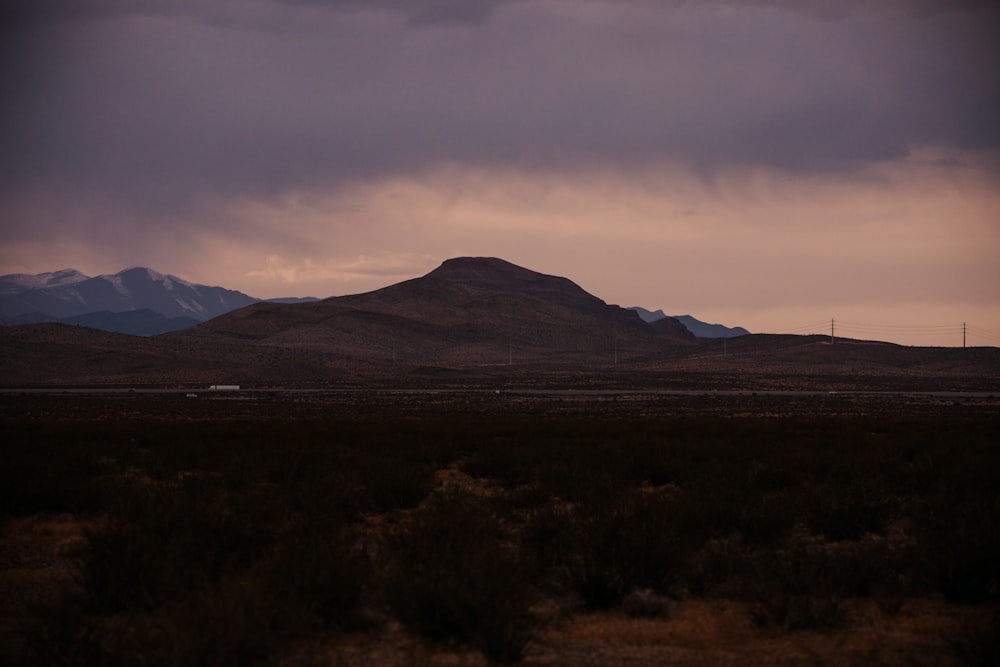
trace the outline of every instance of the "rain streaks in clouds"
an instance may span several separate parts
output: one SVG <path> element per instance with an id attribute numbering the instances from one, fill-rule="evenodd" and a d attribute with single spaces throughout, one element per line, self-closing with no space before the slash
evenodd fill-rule
<path id="1" fill-rule="evenodd" d="M 934 325 L 960 318 L 1000 332 L 1000 79 L 997 50 L 1000 16 L 989 3 L 919 2 L 564 0 L 347 0 L 151 1 L 3 0 L 0 150 L 0 272 L 37 272 L 72 266 L 96 274 L 138 264 L 261 296 L 341 294 L 375 288 L 423 273 L 450 256 L 495 255 L 544 272 L 566 275 L 607 301 L 666 309 L 764 331 L 835 316 L 867 322 Z"/>

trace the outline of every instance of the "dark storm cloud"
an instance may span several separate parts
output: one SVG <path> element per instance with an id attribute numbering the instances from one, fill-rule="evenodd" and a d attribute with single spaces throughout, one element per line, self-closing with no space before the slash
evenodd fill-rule
<path id="1" fill-rule="evenodd" d="M 286 6 L 290 8 L 308 6 L 335 12 L 385 11 L 405 16 L 410 24 L 415 26 L 455 23 L 475 24 L 487 20 L 499 7 L 515 3 L 543 3 L 538 0 L 263 0 L 244 2 L 233 0 L 218 0 L 208 3 L 195 0 L 45 0 L 0 0 L 0 29 L 15 29 L 58 22 L 101 19 L 119 15 L 170 15 L 187 14 L 209 18 L 229 14 L 236 18 L 254 4 Z M 772 8 L 827 19 L 843 19 L 859 13 L 890 13 L 929 16 L 941 13 L 996 11 L 996 5 L 990 0 L 883 0 L 875 4 L 867 0 L 715 0 L 619 0 L 618 5 L 643 4 L 667 10 L 692 6 L 715 7 L 735 6 Z"/>
<path id="2" fill-rule="evenodd" d="M 531 0 L 263 0 L 244 2 L 225 0 L 208 3 L 194 0 L 48 0 L 0 0 L 0 29 L 16 29 L 62 22 L 104 19 L 122 15 L 170 16 L 182 15 L 199 16 L 203 19 L 216 20 L 228 14 L 233 22 L 241 22 L 240 15 L 245 13 L 248 7 L 272 5 L 293 9 L 297 7 L 311 7 L 333 12 L 355 13 L 375 10 L 403 15 L 411 25 L 476 24 L 487 20 L 500 5 Z"/>
<path id="3" fill-rule="evenodd" d="M 753 3 L 633 2 L 565 2 L 538 0 L 271 0 L 196 2 L 40 0 L 0 5 L 7 30 L 0 51 L 3 89 L 0 172 L 3 197 L 29 192 L 86 193 L 94 204 L 122 208 L 142 220 L 233 197 L 270 198 L 287 192 L 412 173 L 450 162 L 523 169 L 561 169 L 578 165 L 680 162 L 706 173 L 733 164 L 809 172 L 844 173 L 871 162 L 905 156 L 913 145 L 938 144 L 972 150 L 1000 147 L 1000 88 L 996 64 L 997 15 L 979 4 L 936 1 L 880 3 L 772 0 Z"/>

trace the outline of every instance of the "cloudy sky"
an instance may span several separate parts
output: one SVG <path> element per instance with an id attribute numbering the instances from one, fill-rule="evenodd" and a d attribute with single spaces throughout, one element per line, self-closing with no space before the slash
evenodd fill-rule
<path id="1" fill-rule="evenodd" d="M 970 326 L 969 343 L 1000 345 L 1000 50 L 1000 13 L 983 0 L 173 0 L 0 0 L 0 273 L 34 273 L 72 267 L 94 276 L 138 265 L 259 296 L 338 295 L 365 291 L 424 274 L 449 256 L 495 255 L 535 270 L 569 277 L 602 299 L 768 332 L 828 331 L 831 317 L 842 334 L 915 344 L 960 345 L 962 321 Z"/>

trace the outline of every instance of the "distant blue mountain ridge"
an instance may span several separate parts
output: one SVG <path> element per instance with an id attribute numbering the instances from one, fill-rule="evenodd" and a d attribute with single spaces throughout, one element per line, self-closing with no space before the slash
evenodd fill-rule
<path id="1" fill-rule="evenodd" d="M 262 300 L 235 290 L 197 284 L 143 267 L 135 267 L 117 273 L 90 277 L 74 269 L 38 274 L 12 274 L 0 276 L 0 324 L 7 325 L 54 321 L 131 334 L 150 335 L 183 329 Z M 289 303 L 314 300 L 310 297 L 290 298 L 274 300 Z"/>
<path id="2" fill-rule="evenodd" d="M 635 311 L 645 322 L 653 322 L 668 317 L 672 317 L 680 322 L 695 336 L 701 338 L 729 338 L 751 334 L 744 327 L 730 327 L 720 324 L 711 324 L 703 322 L 689 315 L 679 315 L 669 316 L 665 314 L 663 310 L 650 311 L 641 307 L 632 307 L 628 309 Z"/>

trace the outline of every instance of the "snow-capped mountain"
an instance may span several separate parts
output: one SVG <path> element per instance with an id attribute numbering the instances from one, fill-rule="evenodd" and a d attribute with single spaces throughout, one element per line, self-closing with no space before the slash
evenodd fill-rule
<path id="1" fill-rule="evenodd" d="M 0 277 L 0 295 L 15 294 L 26 290 L 55 287 L 80 282 L 89 277 L 74 269 L 70 268 L 58 271 L 36 274 L 11 274 Z"/>
<path id="2" fill-rule="evenodd" d="M 191 283 L 175 276 L 162 274 L 149 268 L 137 267 L 112 274 L 89 277 L 73 269 L 35 275 L 15 274 L 0 276 L 0 317 L 10 319 L 39 314 L 56 319 L 64 319 L 102 311 L 114 313 L 147 309 L 169 318 L 188 318 L 201 322 L 260 300 L 234 290 Z"/>

